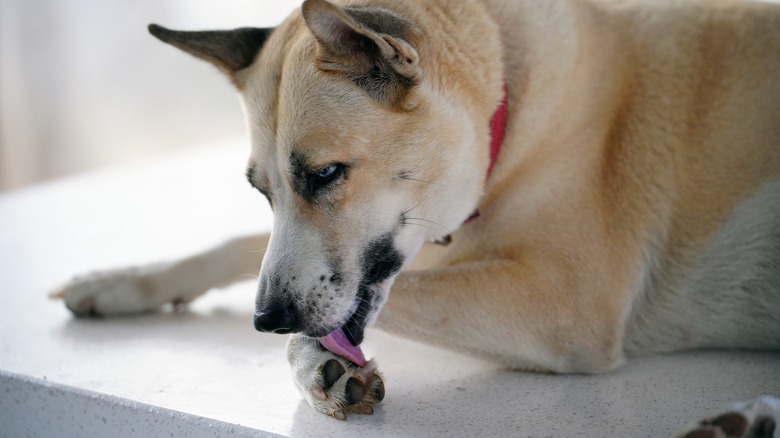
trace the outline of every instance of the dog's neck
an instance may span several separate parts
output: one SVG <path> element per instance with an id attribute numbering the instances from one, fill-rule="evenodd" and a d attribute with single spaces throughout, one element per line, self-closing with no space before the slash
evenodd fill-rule
<path id="1" fill-rule="evenodd" d="M 506 130 L 507 118 L 508 95 L 507 93 L 506 84 L 503 85 L 503 98 L 493 115 L 490 122 L 491 134 L 491 140 L 489 154 L 490 159 L 485 180 L 489 179 L 497 160 L 501 150 Z M 452 239 L 450 234 L 433 240 L 433 244 L 448 245 Z M 477 208 L 464 222 L 464 224 L 469 223 L 479 218 L 481 215 Z"/>

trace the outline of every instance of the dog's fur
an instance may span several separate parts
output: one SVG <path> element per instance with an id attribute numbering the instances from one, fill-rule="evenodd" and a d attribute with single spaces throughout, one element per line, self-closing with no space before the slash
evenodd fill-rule
<path id="1" fill-rule="evenodd" d="M 153 26 L 154 35 L 218 66 L 241 92 L 253 140 L 248 179 L 271 200 L 276 220 L 262 265 L 257 304 L 258 328 L 318 337 L 346 324 L 357 312 L 360 328 L 376 320 L 388 331 L 488 358 L 513 368 L 562 372 L 606 372 L 622 364 L 624 356 L 705 347 L 777 349 L 780 345 L 780 7 L 764 3 L 715 1 L 439 0 L 349 0 L 347 9 L 321 0 L 310 0 L 278 28 L 205 33 L 176 32 Z M 192 299 L 172 281 L 184 273 L 198 292 L 234 279 L 252 265 L 234 261 L 250 247 L 265 247 L 268 236 L 241 240 L 181 262 L 127 274 L 122 299 L 95 292 L 95 277 L 70 285 L 63 294 L 72 310 L 113 313 L 146 309 L 167 301 Z M 343 404 L 325 404 L 322 365 L 336 357 L 296 334 L 289 352 L 303 396 L 322 411 L 343 417 Z M 487 180 L 491 120 L 506 85 L 508 103 L 506 136 L 495 169 Z M 371 366 L 345 375 L 378 387 L 382 382 Z M 424 244 L 449 233 L 453 242 L 446 246 Z M 262 321 L 264 315 L 281 310 L 279 321 Z M 482 216 L 463 224 L 477 207 Z M 211 264 L 208 274 L 191 266 Z"/>

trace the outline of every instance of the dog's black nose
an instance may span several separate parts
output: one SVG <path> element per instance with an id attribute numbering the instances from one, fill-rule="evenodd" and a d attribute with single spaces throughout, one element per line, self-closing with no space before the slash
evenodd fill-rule
<path id="1" fill-rule="evenodd" d="M 263 332 L 271 332 L 281 334 L 291 333 L 296 331 L 297 321 L 296 313 L 292 304 L 285 305 L 280 303 L 275 302 L 256 310 L 254 317 L 254 326 L 256 330 Z"/>

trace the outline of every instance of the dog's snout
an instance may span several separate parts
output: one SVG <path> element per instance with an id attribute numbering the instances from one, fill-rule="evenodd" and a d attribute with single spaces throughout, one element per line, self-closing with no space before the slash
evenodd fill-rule
<path id="1" fill-rule="evenodd" d="M 298 319 L 294 308 L 292 304 L 287 304 L 274 302 L 262 308 L 258 308 L 254 315 L 254 326 L 256 330 L 263 332 L 271 332 L 281 334 L 291 333 L 297 331 Z"/>

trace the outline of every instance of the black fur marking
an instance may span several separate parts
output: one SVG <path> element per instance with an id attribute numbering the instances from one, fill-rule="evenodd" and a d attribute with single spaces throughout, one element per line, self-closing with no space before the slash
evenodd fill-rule
<path id="1" fill-rule="evenodd" d="M 354 345 L 359 345 L 362 341 L 364 337 L 364 333 L 367 317 L 373 309 L 372 303 L 373 299 L 373 295 L 372 294 L 367 286 L 360 286 L 357 299 L 358 301 L 358 306 L 356 310 L 344 326 L 344 332 L 349 341 Z"/>
<path id="2" fill-rule="evenodd" d="M 293 185 L 295 191 L 308 200 L 307 193 L 308 195 L 308 190 L 306 182 L 307 178 L 306 177 L 309 171 L 307 163 L 307 157 L 301 153 L 293 152 L 290 157 L 290 173 L 292 177 Z"/>
<path id="3" fill-rule="evenodd" d="M 361 284 L 368 285 L 372 285 L 385 280 L 400 269 L 404 261 L 403 257 L 395 248 L 392 234 L 388 233 L 369 243 L 364 250 L 362 258 L 362 270 L 363 276 Z"/>
<path id="4" fill-rule="evenodd" d="M 349 165 L 335 162 L 333 165 L 337 166 L 335 173 L 329 176 L 324 178 L 317 175 L 317 170 L 308 161 L 308 157 L 301 153 L 293 152 L 290 157 L 290 172 L 294 190 L 308 202 L 313 203 L 317 201 L 318 196 L 332 187 L 333 183 L 345 178 Z"/>
<path id="5" fill-rule="evenodd" d="M 350 342 L 354 345 L 359 345 L 363 339 L 367 316 L 376 308 L 376 301 L 377 297 L 370 286 L 385 280 L 401 269 L 403 262 L 403 257 L 395 248 L 392 234 L 388 233 L 372 242 L 365 248 L 361 262 L 362 268 L 362 278 L 357 297 L 358 307 L 344 326 L 344 332 Z"/>

